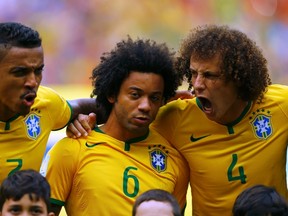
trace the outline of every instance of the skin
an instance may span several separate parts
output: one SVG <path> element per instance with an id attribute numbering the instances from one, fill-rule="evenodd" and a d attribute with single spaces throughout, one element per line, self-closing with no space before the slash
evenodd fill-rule
<path id="1" fill-rule="evenodd" d="M 126 140 L 144 135 L 147 133 L 150 123 L 154 120 L 159 109 L 163 102 L 164 81 L 162 77 L 154 73 L 144 73 L 132 71 L 128 77 L 123 82 L 121 86 L 117 97 L 110 97 L 109 100 L 113 105 L 111 113 L 106 124 L 100 128 L 104 131 L 104 132 L 113 137 L 120 140 Z"/>
<path id="2" fill-rule="evenodd" d="M 46 204 L 43 199 L 36 200 L 34 197 L 31 201 L 28 194 L 25 194 L 21 199 L 16 201 L 12 199 L 10 199 L 6 200 L 3 206 L 2 211 L 0 214 L 0 216 L 15 216 L 13 215 L 22 216 L 54 216 L 54 213 L 50 212 L 50 213 L 47 212 L 47 208 Z"/>
<path id="3" fill-rule="evenodd" d="M 235 84 L 231 81 L 225 81 L 220 72 L 219 59 L 217 56 L 212 59 L 206 61 L 202 60 L 196 60 L 192 57 L 190 60 L 190 69 L 192 73 L 192 84 L 195 92 L 195 96 L 200 99 L 203 107 L 203 110 L 207 118 L 220 124 L 228 124 L 232 122 L 238 118 L 248 103 L 238 98 L 238 96 Z M 208 103 L 202 101 L 207 101 L 208 99 Z"/>
<path id="4" fill-rule="evenodd" d="M 71 138 L 78 138 L 82 136 L 82 135 L 87 136 L 96 123 L 96 114 L 94 113 L 90 113 L 89 115 L 79 114 L 77 118 L 78 119 L 75 119 L 73 123 L 69 124 L 66 131 L 66 135 Z M 175 100 L 179 98 L 184 99 L 190 99 L 194 97 L 194 96 L 190 91 L 184 90 L 178 90 L 173 98 L 169 99 L 169 101 Z"/>
<path id="5" fill-rule="evenodd" d="M 36 96 L 37 91 L 42 79 L 42 71 L 44 66 L 44 62 L 43 51 L 42 47 L 28 49 L 24 48 L 12 47 L 7 53 L 0 61 L 0 121 L 6 121 L 18 114 L 23 115 L 28 114 Z"/>
<path id="6" fill-rule="evenodd" d="M 107 121 L 100 129 L 107 134 L 119 140 L 128 140 L 137 137 L 144 136 L 148 132 L 150 123 L 154 120 L 160 107 L 163 103 L 164 80 L 161 76 L 154 73 L 145 73 L 132 71 L 129 75 L 123 82 L 120 88 L 118 95 L 114 97 L 110 97 L 109 101 L 114 105 Z M 51 204 L 52 210 L 56 215 L 59 215 L 61 210 L 61 206 L 55 204 Z"/>
<path id="7" fill-rule="evenodd" d="M 136 216 L 173 216 L 173 210 L 171 205 L 167 202 L 163 202 L 151 200 L 150 201 L 146 201 L 140 204 L 137 209 Z"/>

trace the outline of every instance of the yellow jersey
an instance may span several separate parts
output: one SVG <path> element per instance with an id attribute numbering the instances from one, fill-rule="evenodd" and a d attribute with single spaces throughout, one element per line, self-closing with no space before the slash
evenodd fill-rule
<path id="1" fill-rule="evenodd" d="M 288 140 L 288 87 L 280 85 L 270 85 L 265 95 L 262 103 L 249 103 L 239 118 L 229 125 L 222 125 L 208 119 L 201 109 L 201 105 L 196 98 L 187 100 L 180 100 L 174 101 L 160 108 L 158 115 L 151 127 L 155 129 L 174 145 L 183 155 L 189 163 L 190 171 L 190 183 L 192 191 L 193 215 L 210 216 L 231 215 L 233 205 L 236 198 L 243 190 L 256 184 L 262 184 L 275 187 L 277 191 L 287 198 L 286 169 L 286 151 Z"/>
<path id="2" fill-rule="evenodd" d="M 83 138 L 79 139 L 65 138 L 56 143 L 47 154 L 40 171 L 47 179 L 51 186 L 51 202 L 65 207 L 66 211 L 69 216 L 92 216 L 99 215 L 103 216 L 120 215 L 131 215 L 132 207 L 137 196 L 149 189 L 160 188 L 172 193 L 178 200 L 183 209 L 186 203 L 186 195 L 189 177 L 189 170 L 186 162 L 176 149 L 171 146 L 162 136 L 152 130 L 145 136 L 134 139 L 124 142 L 116 139 L 101 132 L 97 127 L 86 139 Z"/>
<path id="3" fill-rule="evenodd" d="M 17 116 L 9 121 L 5 122 L 0 122 L 0 183 L 10 174 L 21 169 L 30 169 L 39 170 L 46 148 L 46 144 L 51 131 L 63 128 L 69 122 L 72 113 L 69 105 L 64 99 L 51 89 L 43 86 L 40 86 L 37 93 L 37 96 L 33 105 L 31 108 L 30 113 L 25 116 Z"/>

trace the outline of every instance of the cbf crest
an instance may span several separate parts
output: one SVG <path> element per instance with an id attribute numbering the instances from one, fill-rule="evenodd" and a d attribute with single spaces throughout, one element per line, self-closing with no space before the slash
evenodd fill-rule
<path id="1" fill-rule="evenodd" d="M 273 131 L 272 129 L 271 116 L 269 116 L 262 114 L 260 114 L 256 116 L 252 122 L 250 122 L 254 131 L 254 135 L 255 134 L 257 138 L 262 139 L 266 139 L 271 136 L 271 135 Z"/>
<path id="2" fill-rule="evenodd" d="M 151 165 L 154 169 L 155 170 L 160 173 L 161 172 L 165 171 L 167 167 L 167 156 L 162 149 L 156 148 L 149 152 L 150 156 Z"/>
<path id="3" fill-rule="evenodd" d="M 38 137 L 41 131 L 40 124 L 40 117 L 35 114 L 31 114 L 26 118 L 25 122 L 27 133 L 30 138 L 35 139 Z"/>

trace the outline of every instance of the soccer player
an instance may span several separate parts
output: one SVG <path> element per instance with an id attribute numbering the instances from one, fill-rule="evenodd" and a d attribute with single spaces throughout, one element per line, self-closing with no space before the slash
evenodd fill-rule
<path id="1" fill-rule="evenodd" d="M 182 216 L 181 212 L 180 207 L 175 197 L 170 193 L 164 190 L 158 189 L 152 189 L 143 193 L 139 196 L 137 198 L 133 206 L 132 212 L 132 216 Z"/>
<path id="2" fill-rule="evenodd" d="M 17 171 L 11 175 L 6 178 L 3 182 L 1 186 L 0 193 L 0 216 L 11 216 L 15 215 L 20 216 L 54 216 L 54 213 L 49 210 L 50 204 L 49 200 L 50 196 L 50 188 L 49 184 L 45 178 L 38 172 L 34 170 L 28 169 L 30 170 L 23 170 Z"/>
<path id="3" fill-rule="evenodd" d="M 18 170 L 23 169 L 30 169 L 39 170 L 46 148 L 46 144 L 51 130 L 56 130 L 65 127 L 71 119 L 75 118 L 79 113 L 88 113 L 95 110 L 95 103 L 94 99 L 81 99 L 68 102 L 51 89 L 40 85 L 42 78 L 42 73 L 44 66 L 44 59 L 43 50 L 38 32 L 30 28 L 19 23 L 7 22 L 9 23 L 0 23 L 0 124 L 0 150 L 1 154 L 0 161 L 0 183 L 9 175 Z"/>
<path id="4" fill-rule="evenodd" d="M 161 134 L 181 152 L 188 162 L 190 169 L 190 183 L 192 191 L 193 215 L 211 215 L 215 216 L 230 215 L 235 199 L 243 190 L 256 184 L 261 184 L 274 187 L 284 197 L 288 199 L 286 177 L 286 160 L 288 137 L 288 98 L 288 86 L 271 83 L 267 66 L 267 61 L 261 50 L 252 39 L 242 32 L 227 26 L 217 25 L 203 25 L 193 29 L 183 41 L 180 47 L 178 59 L 176 63 L 176 70 L 186 78 L 195 95 L 195 99 L 177 100 L 167 104 L 160 109 L 156 119 L 151 126 Z"/>
<path id="5" fill-rule="evenodd" d="M 48 153 L 41 167 L 41 173 L 46 176 L 51 186 L 51 199 L 56 215 L 60 212 L 62 206 L 65 206 L 66 211 L 69 216 L 122 215 L 131 215 L 131 210 L 137 196 L 149 189 L 159 188 L 172 193 L 176 198 L 183 210 L 185 206 L 189 174 L 189 170 L 185 160 L 164 138 L 153 130 L 149 130 L 149 125 L 154 119 L 161 105 L 174 94 L 181 81 L 173 66 L 173 55 L 165 44 L 158 44 L 150 40 L 143 40 L 139 39 L 134 41 L 129 38 L 118 43 L 115 49 L 108 53 L 104 53 L 99 64 L 93 71 L 92 77 L 94 88 L 93 93 L 97 98 L 97 106 L 105 109 L 109 116 L 105 124 L 95 128 L 88 137 L 79 139 L 65 138 L 56 143 Z"/>
<path id="6" fill-rule="evenodd" d="M 288 87 L 283 85 L 271 84 L 267 66 L 267 61 L 256 43 L 241 32 L 227 26 L 205 25 L 193 29 L 180 46 L 179 57 L 176 67 L 179 72 L 186 76 L 194 91 L 196 98 L 187 100 L 180 100 L 174 101 L 161 108 L 155 120 L 153 127 L 175 146 L 183 155 L 189 163 L 190 171 L 190 183 L 192 191 L 193 215 L 231 215 L 234 200 L 243 190 L 256 184 L 261 184 L 274 187 L 283 196 L 287 199 L 286 170 L 286 152 L 288 140 Z"/>

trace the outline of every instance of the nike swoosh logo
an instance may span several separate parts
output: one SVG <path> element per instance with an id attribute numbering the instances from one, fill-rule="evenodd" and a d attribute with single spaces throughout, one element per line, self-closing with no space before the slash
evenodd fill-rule
<path id="1" fill-rule="evenodd" d="M 86 147 L 91 148 L 100 144 L 104 143 L 105 142 L 93 143 L 91 144 L 87 142 L 85 143 Z"/>
<path id="2" fill-rule="evenodd" d="M 193 142 L 195 142 L 207 137 L 211 135 L 210 134 L 208 135 L 198 137 L 194 137 L 193 134 L 190 138 L 190 140 Z"/>

